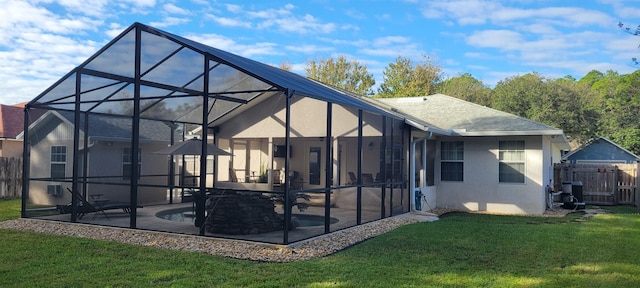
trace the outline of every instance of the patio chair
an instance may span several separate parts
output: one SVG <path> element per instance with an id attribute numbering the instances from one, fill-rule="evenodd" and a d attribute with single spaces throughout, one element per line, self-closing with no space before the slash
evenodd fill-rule
<path id="1" fill-rule="evenodd" d="M 230 181 L 232 182 L 236 182 L 237 184 L 238 180 L 235 169 L 233 168 L 229 168 Z"/>
<path id="2" fill-rule="evenodd" d="M 354 185 L 358 183 L 356 182 L 358 182 L 354 172 L 348 172 L 348 173 L 350 180 L 349 185 Z"/>
<path id="3" fill-rule="evenodd" d="M 77 193 L 68 188 L 66 188 L 72 195 L 74 197 L 78 200 L 78 205 L 76 209 L 79 219 L 83 218 L 85 214 L 91 213 L 95 213 L 93 218 L 95 219 L 99 213 L 103 214 L 107 218 L 109 218 L 105 211 L 107 210 L 122 209 L 124 213 L 131 214 L 131 204 L 123 202 L 110 201 L 105 199 L 100 201 L 94 200 L 94 204 L 88 201 Z M 57 210 L 62 214 L 71 213 L 71 204 L 65 205 L 58 205 Z M 137 208 L 144 208 L 140 205 L 137 205 Z"/>
<path id="4" fill-rule="evenodd" d="M 273 190 L 280 190 L 282 189 L 281 172 L 280 170 L 272 170 L 273 184 Z"/>
<path id="5" fill-rule="evenodd" d="M 363 173 L 362 176 L 362 184 L 365 185 L 369 185 L 374 183 L 374 179 L 372 174 L 370 173 Z"/>

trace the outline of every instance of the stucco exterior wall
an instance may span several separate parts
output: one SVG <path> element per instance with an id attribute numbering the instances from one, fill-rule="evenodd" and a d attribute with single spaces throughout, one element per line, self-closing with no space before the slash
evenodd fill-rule
<path id="1" fill-rule="evenodd" d="M 257 106 L 247 110 L 240 116 L 230 120 L 217 127 L 218 146 L 227 151 L 230 147 L 229 139 L 267 139 L 267 151 L 274 145 L 284 145 L 286 118 L 285 104 L 283 96 L 269 98 Z M 292 170 L 307 174 L 309 160 L 308 156 L 310 147 L 320 147 L 322 158 L 327 152 L 323 137 L 326 135 L 327 103 L 310 98 L 302 98 L 294 97 L 291 108 L 291 137 L 292 155 L 290 165 Z M 357 172 L 357 162 L 358 148 L 357 144 L 358 128 L 358 111 L 337 105 L 332 105 L 332 136 L 342 147 L 342 165 L 340 178 L 343 185 L 348 179 L 348 172 Z M 382 133 L 382 117 L 367 113 L 363 113 L 363 168 L 363 173 L 371 173 L 374 177 L 380 169 L 380 145 Z M 230 166 L 228 157 L 220 157 L 220 175 L 217 179 L 221 181 L 229 181 L 228 172 Z M 275 169 L 281 169 L 284 164 L 284 159 L 276 158 L 269 166 Z M 322 175 L 319 187 L 324 186 L 324 175 Z M 321 162 L 321 172 L 325 171 L 324 162 Z M 234 152 L 236 158 L 243 155 Z M 369 151 L 369 142 L 373 145 Z M 339 178 L 334 176 L 334 181 Z M 254 155 L 250 157 L 260 158 Z M 255 166 L 252 170 L 258 170 Z M 307 179 L 306 175 L 302 178 Z"/>
<path id="2" fill-rule="evenodd" d="M 31 152 L 30 173 L 30 178 L 47 178 L 51 176 L 51 146 L 66 146 L 66 177 L 71 177 L 73 173 L 73 126 L 56 118 L 52 118 L 37 131 L 30 131 Z M 122 148 L 131 143 L 112 141 L 94 141 L 90 139 L 88 173 L 89 177 L 112 176 L 122 176 Z M 71 195 L 65 188 L 71 188 L 71 182 L 53 180 L 49 181 L 38 181 L 32 180 L 29 184 L 29 199 L 30 203 L 41 205 L 64 205 L 71 202 Z M 124 180 L 120 177 L 108 177 L 93 181 L 107 182 L 121 185 L 88 184 L 87 189 L 88 195 L 103 194 L 105 198 L 111 201 L 128 202 L 130 190 L 128 180 Z M 142 175 L 152 175 L 167 174 L 168 166 L 166 155 L 159 155 L 150 153 L 166 147 L 167 143 L 141 142 L 142 156 Z M 138 202 L 143 205 L 165 201 L 167 197 L 167 190 L 148 187 L 138 187 Z M 166 185 L 168 181 L 167 177 L 157 176 L 153 177 L 143 177 L 139 183 Z M 61 196 L 47 195 L 47 185 L 62 185 L 63 189 Z M 80 147 L 84 146 L 83 141 L 80 141 Z M 85 139 L 82 134 L 80 139 Z"/>
<path id="3" fill-rule="evenodd" d="M 217 136 L 224 139 L 239 138 L 285 137 L 286 114 L 284 96 L 269 98 L 256 106 L 249 109 L 239 117 L 232 119 L 219 126 Z M 291 107 L 291 137 L 322 137 L 326 135 L 326 119 L 327 103 L 310 98 L 294 98 Z M 358 137 L 358 111 L 333 104 L 333 124 L 332 131 L 333 137 Z M 382 117 L 375 115 L 364 113 L 363 136 L 381 136 Z"/>
<path id="4" fill-rule="evenodd" d="M 546 208 L 544 189 L 548 166 L 551 157 L 549 144 L 544 144 L 548 147 L 543 150 L 543 140 L 541 136 L 533 136 L 515 137 L 472 137 L 446 138 L 445 141 L 464 141 L 464 180 L 460 182 L 453 182 L 441 181 L 440 172 L 440 143 L 443 139 L 439 139 L 437 147 L 436 182 L 438 207 L 458 209 L 470 211 L 484 211 L 497 213 L 520 214 L 542 214 Z M 525 140 L 525 183 L 499 183 L 499 176 L 498 143 L 505 140 Z"/>

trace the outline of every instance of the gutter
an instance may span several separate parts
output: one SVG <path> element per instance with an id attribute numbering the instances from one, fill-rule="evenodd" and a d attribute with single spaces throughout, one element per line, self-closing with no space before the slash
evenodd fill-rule
<path id="1" fill-rule="evenodd" d="M 421 130 L 426 132 L 430 132 L 446 136 L 451 136 L 452 134 L 452 130 L 446 130 L 418 123 L 417 121 L 407 118 L 405 118 L 405 123 L 413 127 Z"/>

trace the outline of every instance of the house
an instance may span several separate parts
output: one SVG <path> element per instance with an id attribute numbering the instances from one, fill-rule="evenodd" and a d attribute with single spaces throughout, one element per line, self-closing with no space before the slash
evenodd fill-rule
<path id="1" fill-rule="evenodd" d="M 541 214 L 546 210 L 547 185 L 553 187 L 553 164 L 561 160 L 561 151 L 568 149 L 569 145 L 564 135 L 563 131 L 531 120 L 441 94 L 424 97 L 377 99 L 392 109 L 403 112 L 431 127 L 435 127 L 446 132 L 426 132 L 414 130 L 412 134 L 412 146 L 415 146 L 415 169 L 419 176 L 415 189 L 424 195 L 422 209 L 436 207 L 458 209 L 468 211 L 483 211 L 497 213 L 524 214 Z"/>
<path id="2" fill-rule="evenodd" d="M 575 150 L 563 156 L 562 160 L 575 164 L 579 163 L 600 164 L 634 164 L 639 162 L 640 157 L 631 152 L 612 141 L 604 137 L 597 137 Z"/>
<path id="3" fill-rule="evenodd" d="M 23 216 L 95 224 L 85 218 L 42 213 L 40 204 L 58 200 L 43 193 L 45 187 L 60 185 L 90 197 L 129 199 L 131 206 L 128 222 L 110 221 L 109 226 L 224 237 L 285 244 L 392 216 L 437 207 L 506 213 L 541 214 L 545 206 L 545 186 L 551 184 L 552 163 L 560 160 L 560 150 L 569 147 L 562 131 L 539 123 L 442 95 L 412 98 L 378 100 L 352 94 L 290 72 L 236 55 L 139 23 L 134 23 L 99 51 L 28 103 L 26 113 L 36 108 L 51 111 L 39 122 L 29 126 L 23 135 L 30 148 L 25 153 L 26 176 L 23 185 Z M 159 201 L 170 210 L 172 188 L 194 188 L 195 225 L 154 225 L 148 213 L 137 213 L 139 203 Z M 204 140 L 191 170 L 200 175 L 195 186 L 172 181 L 177 170 L 189 168 L 161 155 L 147 152 L 194 136 Z M 221 235 L 217 225 L 227 225 L 220 212 L 233 214 L 240 226 L 233 229 L 259 235 L 239 236 Z M 294 217 L 319 216 L 321 226 L 294 230 Z M 280 225 L 281 231 L 263 233 L 261 223 L 273 228 Z M 139 167 L 135 170 L 131 151 L 138 151 Z M 210 144 L 224 152 L 211 155 Z M 310 206 L 305 210 L 294 210 L 302 204 Z"/>
<path id="4" fill-rule="evenodd" d="M 22 132 L 24 127 L 24 109 L 18 106 L 0 105 L 0 157 L 22 157 L 22 152 L 23 146 L 22 142 L 15 137 Z"/>
<path id="5" fill-rule="evenodd" d="M 89 200 L 108 194 L 110 201 L 129 202 L 129 192 L 128 185 L 133 165 L 131 149 L 126 143 L 130 143 L 132 125 L 131 121 L 124 118 L 105 117 L 104 115 L 92 115 L 87 118 L 81 117 L 79 122 L 78 146 L 83 147 L 78 150 L 80 162 L 84 164 L 85 155 L 88 160 L 76 173 L 93 175 L 94 180 L 85 183 L 82 191 L 89 191 L 85 196 Z M 50 110 L 40 117 L 29 126 L 30 162 L 38 165 L 31 165 L 30 174 L 31 180 L 29 194 L 30 203 L 34 205 L 62 205 L 71 202 L 71 194 L 65 189 L 71 187 L 71 178 L 74 172 L 71 160 L 74 153 L 74 112 Z M 139 175 L 153 175 L 164 171 L 168 161 L 151 153 L 168 146 L 167 136 L 171 129 L 162 122 L 141 120 L 140 124 L 138 165 Z M 167 200 L 167 193 L 140 193 L 139 204 L 146 205 Z M 166 177 L 141 177 L 140 183 L 151 183 L 166 182 Z M 142 184 L 139 190 L 144 191 L 150 189 Z M 20 134 L 17 138 L 22 139 L 24 135 Z"/>
<path id="6" fill-rule="evenodd" d="M 0 157 L 22 157 L 23 153 L 23 145 L 22 140 L 17 137 L 24 130 L 24 107 L 27 103 L 19 103 L 21 104 L 9 105 L 4 105 L 0 104 Z M 35 109 L 31 113 L 31 117 L 29 118 L 30 124 L 45 112 Z"/>

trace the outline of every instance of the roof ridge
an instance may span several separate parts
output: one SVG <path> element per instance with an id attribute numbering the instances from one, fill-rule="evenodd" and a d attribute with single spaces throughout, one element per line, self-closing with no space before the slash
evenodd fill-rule
<path id="1" fill-rule="evenodd" d="M 463 103 L 467 105 L 473 105 L 489 111 L 492 111 L 504 114 L 506 116 L 516 118 L 530 122 L 543 125 L 555 130 L 561 130 L 557 128 L 538 121 L 535 121 L 531 119 L 511 113 L 507 112 L 497 109 L 482 105 L 468 101 L 455 97 L 440 93 L 437 93 L 429 96 L 425 96 L 425 97 L 440 96 L 449 97 L 447 98 Z"/>

